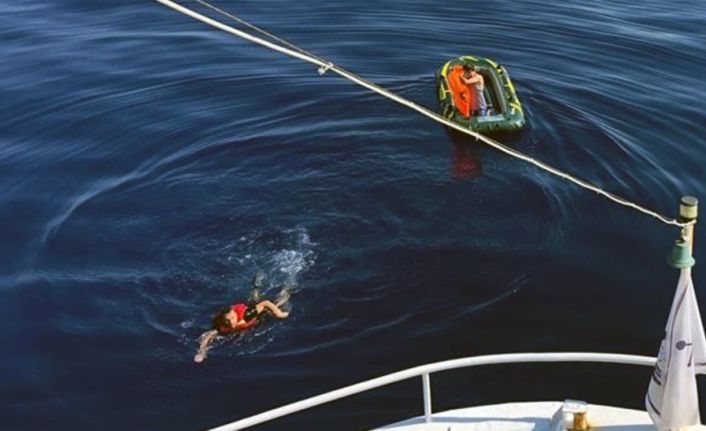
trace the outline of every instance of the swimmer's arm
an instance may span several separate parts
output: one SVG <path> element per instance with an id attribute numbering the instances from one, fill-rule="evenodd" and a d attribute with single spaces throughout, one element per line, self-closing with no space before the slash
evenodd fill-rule
<path id="1" fill-rule="evenodd" d="M 217 335 L 218 331 L 214 329 L 207 332 L 201 341 L 199 349 L 199 351 L 207 350 L 210 344 Z"/>
<path id="2" fill-rule="evenodd" d="M 194 361 L 199 363 L 203 361 L 206 357 L 207 352 L 210 345 L 213 340 L 218 335 L 218 331 L 214 330 L 210 330 L 203 335 L 201 339 L 200 345 L 197 353 L 194 358 Z"/>
<path id="3" fill-rule="evenodd" d="M 463 76 L 461 76 L 461 80 L 462 79 L 464 83 L 469 84 L 474 84 L 479 82 L 483 82 L 483 80 L 482 76 L 478 76 L 471 78 L 466 78 Z"/>

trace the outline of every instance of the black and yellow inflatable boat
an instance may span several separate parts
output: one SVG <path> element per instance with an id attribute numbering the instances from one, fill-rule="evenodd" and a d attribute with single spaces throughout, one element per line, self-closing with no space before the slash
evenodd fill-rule
<path id="1" fill-rule="evenodd" d="M 521 130 L 525 123 L 523 109 L 509 76 L 504 67 L 489 59 L 479 58 L 471 56 L 464 56 L 457 59 L 451 60 L 442 66 L 437 73 L 437 84 L 438 96 L 442 115 L 448 119 L 479 133 L 486 134 L 500 132 L 509 132 Z M 464 66 L 472 66 L 476 72 L 483 76 L 484 83 L 483 100 L 475 90 L 466 86 L 460 79 Z"/>

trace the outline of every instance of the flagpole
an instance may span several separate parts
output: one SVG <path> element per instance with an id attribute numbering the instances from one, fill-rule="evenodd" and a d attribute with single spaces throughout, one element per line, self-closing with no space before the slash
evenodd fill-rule
<path id="1" fill-rule="evenodd" d="M 693 221 L 695 222 L 683 228 L 682 227 L 681 239 L 686 242 L 689 251 L 689 255 L 693 257 L 694 239 L 694 229 L 698 215 L 698 199 L 695 197 L 686 195 L 680 199 L 679 212 L 679 220 L 682 222 L 689 222 Z M 691 271 L 690 267 L 682 268 L 682 271 Z M 684 431 L 686 427 L 679 427 L 676 431 Z"/>
<path id="2" fill-rule="evenodd" d="M 659 431 L 686 431 L 687 428 L 700 424 L 697 378 L 696 373 L 706 373 L 706 339 L 691 274 L 695 261 L 691 253 L 694 239 L 694 226 L 698 213 L 698 200 L 691 196 L 685 196 L 680 199 L 679 217 L 682 222 L 688 222 L 687 226 L 683 227 L 671 253 L 667 260 L 669 265 L 680 270 L 680 275 L 657 359 L 645 398 L 645 408 L 651 419 Z"/>
<path id="3" fill-rule="evenodd" d="M 686 195 L 680 199 L 679 212 L 679 221 L 686 222 L 694 221 L 694 223 L 683 228 L 681 236 L 687 242 L 689 253 L 693 258 L 694 238 L 694 230 L 698 213 L 698 199 L 695 197 Z M 676 431 L 684 431 L 685 427 L 679 427 Z M 685 270 L 690 271 L 690 267 Z"/>
<path id="4" fill-rule="evenodd" d="M 679 218 L 681 222 L 687 222 L 696 221 L 698 214 L 698 199 L 692 196 L 683 196 L 680 201 L 679 210 Z M 693 255 L 694 232 L 695 223 L 683 228 L 681 235 L 688 245 L 690 253 Z"/>

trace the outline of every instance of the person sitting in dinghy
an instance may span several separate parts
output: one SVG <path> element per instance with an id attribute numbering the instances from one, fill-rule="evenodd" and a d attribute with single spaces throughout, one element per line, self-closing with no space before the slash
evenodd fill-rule
<path id="1" fill-rule="evenodd" d="M 208 350 L 213 340 L 220 336 L 236 333 L 257 326 L 266 314 L 270 314 L 279 319 L 284 319 L 289 316 L 289 312 L 281 310 L 282 305 L 287 302 L 289 295 L 285 289 L 280 294 L 276 303 L 266 300 L 250 301 L 248 304 L 244 303 L 238 303 L 223 309 L 213 318 L 212 329 L 202 334 L 198 351 L 194 357 L 194 362 L 201 363 L 206 358 Z M 255 291 L 255 297 L 259 296 Z"/>
<path id="2" fill-rule="evenodd" d="M 463 74 L 461 78 L 471 91 L 474 91 L 475 95 L 475 106 L 470 107 L 475 116 L 476 115 L 484 116 L 487 115 L 487 104 L 484 95 L 484 79 L 482 75 L 476 71 L 475 66 L 463 65 Z"/>

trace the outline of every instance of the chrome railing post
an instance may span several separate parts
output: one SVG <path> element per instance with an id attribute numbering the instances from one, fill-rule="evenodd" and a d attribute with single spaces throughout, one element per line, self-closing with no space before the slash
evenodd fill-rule
<path id="1" fill-rule="evenodd" d="M 425 373 L 422 375 L 423 387 L 424 413 L 425 417 L 425 422 L 429 424 L 432 420 L 431 415 L 432 415 L 432 411 L 431 390 L 430 377 L 429 373 Z"/>

